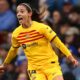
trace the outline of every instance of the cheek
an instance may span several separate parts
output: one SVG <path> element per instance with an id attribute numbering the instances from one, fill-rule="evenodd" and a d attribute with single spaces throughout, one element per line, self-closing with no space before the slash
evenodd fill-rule
<path id="1" fill-rule="evenodd" d="M 24 13 L 23 16 L 25 18 L 29 17 L 28 16 L 28 14 Z"/>
<path id="2" fill-rule="evenodd" d="M 19 14 L 20 13 L 16 13 L 17 18 Z"/>

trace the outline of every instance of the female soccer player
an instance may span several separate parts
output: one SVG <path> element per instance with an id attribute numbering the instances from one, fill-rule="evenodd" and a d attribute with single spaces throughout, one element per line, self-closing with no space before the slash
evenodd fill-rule
<path id="1" fill-rule="evenodd" d="M 27 4 L 26 3 L 22 3 L 18 5 L 17 10 L 17 17 L 19 21 L 20 25 L 19 27 L 15 29 L 12 35 L 12 45 L 6 58 L 3 64 L 4 65 L 0 67 L 1 70 L 4 70 L 5 65 L 10 63 L 12 59 L 16 56 L 17 51 L 19 47 L 22 47 L 24 51 L 26 56 L 28 59 L 28 67 L 29 75 L 31 80 L 63 80 L 62 72 L 60 67 L 59 65 L 58 58 L 55 52 L 52 48 L 50 43 L 54 43 L 57 48 L 61 50 L 64 55 L 76 66 L 78 65 L 78 63 L 76 59 L 72 56 L 70 52 L 61 41 L 53 30 L 48 26 L 42 23 L 36 22 L 37 21 L 32 21 L 31 17 L 32 15 L 32 11 L 31 7 Z"/>

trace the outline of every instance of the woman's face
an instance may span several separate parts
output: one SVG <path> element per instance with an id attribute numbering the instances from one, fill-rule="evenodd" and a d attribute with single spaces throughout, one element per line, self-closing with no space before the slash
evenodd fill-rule
<path id="1" fill-rule="evenodd" d="M 74 39 L 74 35 L 69 35 L 68 37 L 67 35 L 65 39 L 66 43 L 72 43 Z"/>
<path id="2" fill-rule="evenodd" d="M 29 13 L 24 5 L 19 5 L 17 8 L 17 17 L 19 21 L 20 24 L 23 24 L 28 23 L 26 22 L 30 19 L 28 18 L 31 17 L 30 12 Z"/>
<path id="3" fill-rule="evenodd" d="M 54 23 L 58 23 L 60 21 L 61 17 L 60 13 L 58 11 L 54 11 L 56 12 L 53 12 L 53 17 Z"/>

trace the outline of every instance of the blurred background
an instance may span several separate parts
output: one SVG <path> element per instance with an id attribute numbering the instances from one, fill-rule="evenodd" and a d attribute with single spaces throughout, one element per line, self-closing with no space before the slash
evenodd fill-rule
<path id="1" fill-rule="evenodd" d="M 0 64 L 2 64 L 6 56 L 11 45 L 11 38 L 12 32 L 19 24 L 16 15 L 16 6 L 22 2 L 29 3 L 32 8 L 33 12 L 33 14 L 32 19 L 43 23 L 48 25 L 56 32 L 59 37 L 68 48 L 71 52 L 74 57 L 80 62 L 80 0 L 0 0 Z M 27 63 L 27 59 L 26 59 L 23 51 L 22 48 L 19 48 L 16 58 L 14 59 L 8 67 L 4 74 L 0 74 L 0 80 L 29 80 L 26 69 Z M 58 49 L 56 49 L 54 45 L 52 45 L 59 57 L 60 64 L 62 68 L 64 79 L 65 80 L 80 80 L 80 67 L 73 67 L 71 63 L 64 57 Z"/>

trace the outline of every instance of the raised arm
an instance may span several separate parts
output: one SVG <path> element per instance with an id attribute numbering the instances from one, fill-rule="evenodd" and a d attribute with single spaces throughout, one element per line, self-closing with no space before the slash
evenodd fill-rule
<path id="1" fill-rule="evenodd" d="M 78 65 L 78 61 L 74 58 L 68 49 L 63 43 L 56 35 L 51 41 L 53 43 L 54 43 L 57 48 L 60 49 L 60 50 L 68 59 L 69 60 L 72 62 L 74 66 L 77 66 Z"/>
<path id="2" fill-rule="evenodd" d="M 58 37 L 54 31 L 48 26 L 43 26 L 43 27 L 42 31 L 44 35 L 48 40 L 49 41 L 52 43 L 54 43 L 57 48 L 60 49 L 61 52 L 71 61 L 74 65 L 78 65 L 78 62 L 77 61 L 72 55 L 68 49 L 62 42 Z"/>

